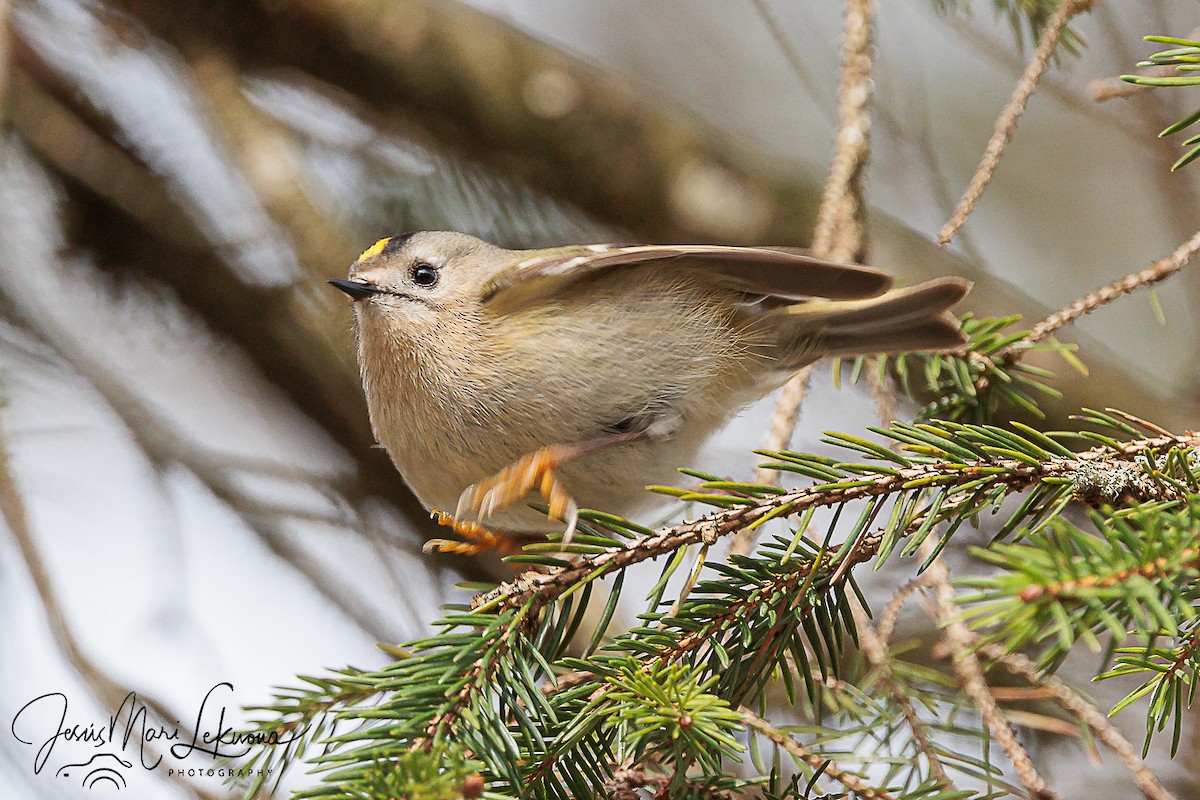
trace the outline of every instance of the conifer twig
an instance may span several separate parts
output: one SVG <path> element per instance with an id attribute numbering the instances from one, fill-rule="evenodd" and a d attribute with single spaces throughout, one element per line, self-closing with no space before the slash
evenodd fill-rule
<path id="1" fill-rule="evenodd" d="M 978 649 L 981 656 L 999 664 L 1011 673 L 1024 679 L 1034 686 L 1045 689 L 1056 702 L 1090 728 L 1097 738 L 1112 750 L 1128 768 L 1143 795 L 1150 800 L 1175 800 L 1141 758 L 1134 747 L 1103 713 L 1060 679 L 1044 673 L 1023 653 L 1007 653 L 1000 644 L 989 644 Z"/>
<path id="2" fill-rule="evenodd" d="M 891 597 L 879 617 L 877 630 L 883 646 L 887 647 L 893 634 L 901 612 L 908 599 L 917 591 L 929 585 L 931 578 L 927 571 L 902 585 Z"/>
<path id="3" fill-rule="evenodd" d="M 904 486 L 934 482 L 947 489 L 977 480 L 971 464 L 935 462 L 910 466 L 834 489 L 822 484 L 746 500 L 741 504 L 709 513 L 697 519 L 664 528 L 617 547 L 608 548 L 565 565 L 527 572 L 475 598 L 473 609 L 495 611 L 518 608 L 535 595 L 543 603 L 552 601 L 566 590 L 600 570 L 610 572 L 666 554 L 690 544 L 713 541 L 736 532 L 770 514 L 794 516 L 811 507 L 831 506 L 855 500 L 901 492 Z M 1075 458 L 1054 458 L 1033 464 L 1017 459 L 995 458 L 985 464 L 1000 471 L 991 477 L 996 485 L 1003 484 L 1015 491 L 1031 486 L 1046 478 L 1074 476 L 1081 467 L 1123 470 L 1144 451 L 1161 452 L 1176 446 L 1200 447 L 1200 432 L 1138 439 L 1121 443 L 1118 448 L 1098 447 L 1077 453 Z M 1134 477 L 1122 489 L 1136 500 L 1178 499 L 1174 491 L 1151 480 Z M 850 555 L 857 563 L 873 557 L 882 543 L 878 538 L 869 537 Z"/>
<path id="4" fill-rule="evenodd" d="M 648 660 L 641 668 L 648 673 L 669 664 L 682 662 L 689 653 L 703 652 L 754 609 L 769 606 L 783 598 L 795 598 L 800 585 L 809 585 L 817 565 L 810 562 L 802 568 L 780 574 L 736 600 L 705 624 L 696 628 Z M 787 615 L 779 615 L 776 622 L 765 636 L 756 661 L 761 662 L 768 658 L 781 632 L 786 625 Z M 559 754 L 551 751 L 543 759 L 530 778 L 531 782 L 550 772 Z M 551 691 L 558 691 L 596 676 L 589 673 L 576 673 Z M 605 683 L 590 696 L 589 701 L 594 703 L 614 689 L 612 683 Z M 807 614 L 813 612 L 815 600 L 806 598 L 801 604 Z M 476 682 L 471 680 L 464 688 L 460 698 L 467 699 L 469 687 Z M 837 581 L 833 580 L 822 594 L 827 594 Z M 435 719 L 436 724 L 444 714 Z"/>
<path id="5" fill-rule="evenodd" d="M 811 247 L 818 257 L 839 261 L 854 259 L 862 249 L 865 231 L 860 215 L 863 210 L 861 195 L 862 180 L 869 151 L 868 142 L 870 123 L 869 107 L 873 91 L 872 71 L 873 59 L 872 47 L 874 0 L 846 0 L 844 16 L 843 60 L 839 92 L 839 121 L 831 167 L 823 191 Z"/>
<path id="6" fill-rule="evenodd" d="M 743 706 L 738 710 L 743 716 L 746 725 L 789 753 L 793 757 L 841 784 L 855 796 L 867 800 L 896 800 L 896 796 L 886 790 L 872 787 L 864 782 L 859 776 L 841 769 L 835 762 L 814 752 L 749 709 Z"/>
<path id="7" fill-rule="evenodd" d="M 1009 101 L 997 119 L 992 136 L 985 149 L 983 157 L 956 210 L 938 234 L 938 242 L 944 245 L 949 244 L 975 207 L 994 174 L 1007 145 L 1016 131 L 1017 124 L 1040 79 L 1045 72 L 1055 49 L 1071 18 L 1091 7 L 1093 0 L 1061 0 L 1060 5 L 1042 30 L 1037 49 L 1017 84 Z"/>
<path id="8" fill-rule="evenodd" d="M 818 257 L 838 261 L 852 260 L 860 256 L 865 236 L 865 227 L 861 217 L 864 209 L 861 197 L 862 180 L 868 153 L 870 118 L 868 110 L 872 95 L 872 20 L 874 12 L 874 0 L 846 0 L 844 15 L 843 57 L 839 96 L 839 119 L 831 167 L 822 193 L 812 245 L 813 253 Z M 790 443 L 812 371 L 811 366 L 799 371 L 780 391 L 763 449 L 775 451 L 786 449 Z M 757 534 L 752 530 L 740 531 L 731 544 L 730 553 L 746 555 L 753 549 Z M 775 484 L 778 480 L 778 472 L 759 469 L 755 482 Z"/>

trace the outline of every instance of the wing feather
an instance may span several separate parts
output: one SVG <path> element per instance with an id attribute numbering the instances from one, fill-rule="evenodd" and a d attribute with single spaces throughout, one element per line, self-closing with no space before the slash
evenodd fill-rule
<path id="1" fill-rule="evenodd" d="M 829 262 L 788 248 L 736 247 L 713 245 L 615 245 L 601 244 L 536 251 L 492 279 L 484 288 L 482 301 L 514 306 L 549 295 L 582 278 L 612 269 L 642 267 L 698 271 L 727 286 L 753 294 L 790 299 L 817 297 L 831 299 L 861 299 L 878 296 L 892 286 L 892 276 L 887 272 L 869 267 Z"/>

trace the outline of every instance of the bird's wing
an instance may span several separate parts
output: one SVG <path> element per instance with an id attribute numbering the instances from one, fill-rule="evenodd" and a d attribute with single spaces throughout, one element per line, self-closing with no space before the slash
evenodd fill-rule
<path id="1" fill-rule="evenodd" d="M 527 301 L 546 297 L 579 279 L 612 269 L 640 267 L 669 270 L 696 270 L 729 287 L 752 294 L 789 299 L 817 297 L 831 299 L 862 299 L 879 295 L 892 286 L 892 276 L 887 272 L 868 267 L 830 262 L 815 258 L 795 249 L 706 245 L 636 245 L 598 244 L 529 252 L 527 256 L 496 276 L 484 287 L 483 302 L 507 307 L 523 305 Z"/>

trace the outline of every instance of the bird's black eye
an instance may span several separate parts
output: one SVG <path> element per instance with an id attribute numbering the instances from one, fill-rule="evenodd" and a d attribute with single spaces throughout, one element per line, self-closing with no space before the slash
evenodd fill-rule
<path id="1" fill-rule="evenodd" d="M 416 263 L 411 270 L 411 276 L 414 283 L 418 286 L 426 288 L 433 287 L 437 282 L 439 278 L 439 272 L 437 268 L 425 263 Z"/>

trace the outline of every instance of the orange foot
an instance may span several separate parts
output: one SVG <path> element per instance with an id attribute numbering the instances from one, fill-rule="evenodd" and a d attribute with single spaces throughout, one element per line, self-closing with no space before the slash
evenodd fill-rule
<path id="1" fill-rule="evenodd" d="M 432 515 L 439 525 L 450 527 L 466 540 L 432 539 L 426 542 L 423 548 L 426 553 L 439 552 L 453 553 L 470 556 L 490 550 L 495 550 L 507 555 L 518 552 L 521 546 L 520 539 L 511 535 L 487 529 L 475 522 L 455 519 L 452 515 L 434 509 Z"/>
<path id="2" fill-rule="evenodd" d="M 554 473 L 556 468 L 578 456 L 581 449 L 579 445 L 556 445 L 540 449 L 523 457 L 498 473 L 467 488 L 460 497 L 454 518 L 461 520 L 471 515 L 484 519 L 519 501 L 532 491 L 538 491 L 548 503 L 548 519 L 566 521 L 567 527 L 563 541 L 569 542 L 578 522 L 578 506 Z"/>

